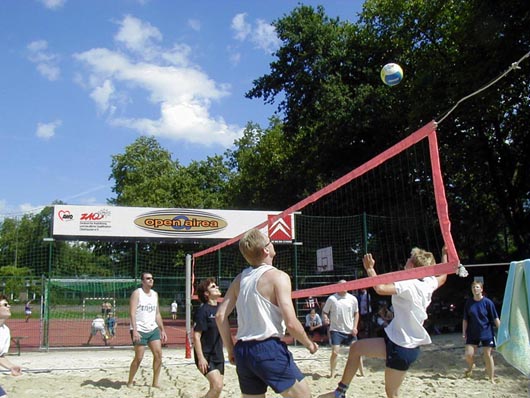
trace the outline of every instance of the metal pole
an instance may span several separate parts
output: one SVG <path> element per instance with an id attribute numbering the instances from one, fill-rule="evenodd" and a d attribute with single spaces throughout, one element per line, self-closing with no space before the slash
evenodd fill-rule
<path id="1" fill-rule="evenodd" d="M 191 358 L 191 295 L 191 255 L 187 253 L 185 260 L 185 274 L 186 278 L 185 289 L 185 304 L 186 312 L 185 316 L 186 320 L 186 337 L 185 344 L 186 342 L 185 351 L 185 358 Z"/>
<path id="2" fill-rule="evenodd" d="M 42 345 L 47 351 L 49 348 L 49 305 L 50 297 L 49 299 L 50 291 L 49 293 L 50 283 L 50 278 L 43 278 L 43 283 L 45 287 L 44 290 L 44 307 L 43 316 L 44 320 L 43 324 L 43 340 Z"/>
<path id="3" fill-rule="evenodd" d="M 139 274 L 138 273 L 138 242 L 135 242 L 134 251 L 135 249 L 134 261 L 134 265 L 135 269 L 134 274 L 135 272 L 134 278 L 135 276 L 135 280 L 138 279 Z"/>
<path id="4" fill-rule="evenodd" d="M 52 268 L 52 262 L 53 246 L 54 238 L 43 238 L 44 243 L 45 242 L 49 242 L 48 264 L 48 278 L 51 278 Z"/>

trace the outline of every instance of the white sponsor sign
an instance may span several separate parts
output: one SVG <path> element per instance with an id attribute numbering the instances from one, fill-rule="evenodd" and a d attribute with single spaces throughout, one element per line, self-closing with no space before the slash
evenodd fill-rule
<path id="1" fill-rule="evenodd" d="M 170 208 L 164 209 L 156 208 L 98 206 L 54 205 L 54 213 L 53 232 L 54 238 L 85 238 L 97 239 L 122 238 L 203 239 L 226 239 L 234 237 L 262 223 L 267 221 L 269 215 L 279 214 L 277 211 L 249 211 L 227 210 L 192 209 Z"/>

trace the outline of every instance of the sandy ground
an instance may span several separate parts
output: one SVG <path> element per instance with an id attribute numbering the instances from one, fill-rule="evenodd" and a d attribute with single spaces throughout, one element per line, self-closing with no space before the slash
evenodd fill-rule
<path id="1" fill-rule="evenodd" d="M 136 397 L 174 397 L 195 398 L 203 396 L 207 392 L 208 383 L 195 367 L 192 359 L 186 359 L 184 349 L 165 349 L 161 379 L 162 389 L 149 388 L 152 377 L 151 356 L 148 350 L 138 374 L 135 388 L 127 388 L 126 383 L 130 361 L 134 355 L 132 349 L 108 349 L 97 350 L 34 352 L 24 353 L 20 356 L 9 356 L 10 360 L 24 367 L 24 374 L 16 378 L 4 372 L 0 376 L 0 383 L 11 398 L 59 397 L 63 398 Z M 477 358 L 477 368 L 471 379 L 464 378 L 463 344 L 458 335 L 443 335 L 433 337 L 433 344 L 423 348 L 420 358 L 409 372 L 401 389 L 401 397 L 467 397 L 511 397 L 529 397 L 529 380 L 505 362 L 500 354 L 495 353 L 497 384 L 491 384 L 486 380 L 482 358 Z M 324 346 L 313 356 L 304 347 L 290 347 L 296 361 L 309 382 L 314 397 L 334 389 L 340 377 L 328 378 L 330 347 Z M 384 361 L 376 359 L 365 358 L 365 377 L 355 377 L 347 397 L 385 397 L 383 383 Z M 224 398 L 241 397 L 234 365 L 226 364 Z M 339 359 L 338 369 L 343 370 L 346 354 L 345 350 Z M 273 391 L 269 390 L 266 397 L 279 397 Z"/>

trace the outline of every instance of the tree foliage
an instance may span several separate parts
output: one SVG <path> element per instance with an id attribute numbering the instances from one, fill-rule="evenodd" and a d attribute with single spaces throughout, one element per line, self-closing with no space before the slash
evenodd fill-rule
<path id="1" fill-rule="evenodd" d="M 112 156 L 111 177 L 116 182 L 112 189 L 116 196 L 108 201 L 114 205 L 141 206 L 147 207 L 151 206 L 170 207 L 174 206 L 173 187 L 177 174 L 177 165 L 171 160 L 171 155 L 167 150 L 163 149 L 154 137 L 142 136 L 126 148 L 124 154 Z"/>
<path id="2" fill-rule="evenodd" d="M 272 103 L 278 98 L 278 113 L 283 115 L 284 133 L 290 144 L 290 155 L 284 166 L 293 170 L 283 185 L 293 187 L 298 195 L 317 188 L 367 160 L 428 121 L 440 117 L 456 102 L 497 76 L 530 49 L 529 3 L 518 0 L 500 2 L 486 1 L 413 1 L 367 0 L 358 23 L 350 24 L 327 18 L 322 7 L 300 6 L 275 23 L 282 45 L 270 67 L 270 72 L 254 81 L 254 86 L 246 95 Z M 529 255 L 530 242 L 530 191 L 528 151 L 530 147 L 528 128 L 529 114 L 529 62 L 525 62 L 514 72 L 494 86 L 469 100 L 454 111 L 438 128 L 456 241 L 465 259 L 499 259 L 499 250 L 519 256 Z M 379 82 L 378 71 L 386 62 L 399 62 L 405 70 L 405 80 L 398 86 L 390 89 Z"/>

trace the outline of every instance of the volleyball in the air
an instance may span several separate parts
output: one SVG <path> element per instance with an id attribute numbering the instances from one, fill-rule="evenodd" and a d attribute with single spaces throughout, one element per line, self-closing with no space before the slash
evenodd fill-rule
<path id="1" fill-rule="evenodd" d="M 393 63 L 387 63 L 381 70 L 380 76 L 382 80 L 386 85 L 390 86 L 394 86 L 400 83 L 403 78 L 403 71 L 399 64 Z"/>

